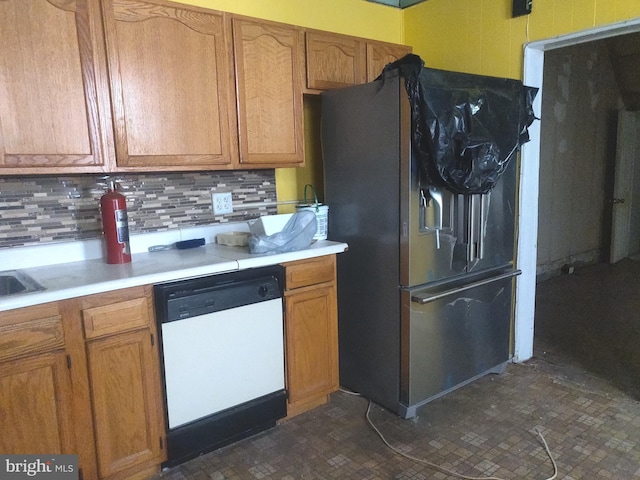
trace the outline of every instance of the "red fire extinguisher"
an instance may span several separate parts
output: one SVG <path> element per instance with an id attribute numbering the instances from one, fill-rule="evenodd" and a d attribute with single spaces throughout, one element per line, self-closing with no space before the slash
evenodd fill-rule
<path id="1" fill-rule="evenodd" d="M 104 236 L 106 245 L 107 259 L 107 264 L 119 264 L 131 262 L 131 253 L 129 239 L 128 218 L 126 206 L 126 200 L 124 196 L 116 191 L 116 185 L 114 181 L 110 181 L 108 192 L 102 196 L 100 201 Z"/>

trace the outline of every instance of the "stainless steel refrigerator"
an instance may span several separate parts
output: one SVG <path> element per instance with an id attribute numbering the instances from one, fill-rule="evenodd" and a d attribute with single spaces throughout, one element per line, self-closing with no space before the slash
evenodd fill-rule
<path id="1" fill-rule="evenodd" d="M 416 105 L 410 100 L 404 78 L 392 73 L 371 83 L 321 94 L 323 160 L 325 180 L 325 203 L 329 205 L 328 238 L 348 242 L 349 250 L 338 258 L 338 297 L 340 384 L 365 396 L 405 418 L 413 417 L 420 406 L 489 372 L 502 372 L 510 357 L 513 277 L 519 272 L 514 268 L 517 160 L 510 157 L 494 186 L 484 194 L 459 193 L 430 178 L 416 144 Z M 499 85 L 505 80 L 457 74 L 428 70 L 443 88 L 460 81 L 459 87 L 485 81 Z"/>

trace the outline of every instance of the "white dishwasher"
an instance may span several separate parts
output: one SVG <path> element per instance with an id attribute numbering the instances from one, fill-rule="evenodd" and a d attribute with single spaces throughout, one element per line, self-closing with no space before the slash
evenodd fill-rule
<path id="1" fill-rule="evenodd" d="M 282 267 L 273 266 L 159 284 L 154 286 L 156 313 L 160 331 L 164 386 L 168 433 L 167 442 L 168 459 L 164 466 L 173 466 L 199 455 L 274 426 L 277 419 L 286 416 L 286 395 L 284 377 L 284 348 L 282 286 Z"/>

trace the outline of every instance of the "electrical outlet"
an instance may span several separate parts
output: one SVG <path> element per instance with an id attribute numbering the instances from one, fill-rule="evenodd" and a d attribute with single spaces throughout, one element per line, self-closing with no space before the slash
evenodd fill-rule
<path id="1" fill-rule="evenodd" d="M 214 215 L 227 214 L 233 212 L 232 198 L 232 193 L 212 193 L 212 203 L 213 211 Z"/>

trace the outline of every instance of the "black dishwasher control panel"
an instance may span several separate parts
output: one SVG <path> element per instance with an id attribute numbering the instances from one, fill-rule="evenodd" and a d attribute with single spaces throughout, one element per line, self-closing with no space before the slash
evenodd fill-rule
<path id="1" fill-rule="evenodd" d="M 170 322 L 221 311 L 270 300 L 282 298 L 283 292 L 283 268 L 279 265 L 193 278 L 154 285 L 154 298 L 158 323 Z"/>

